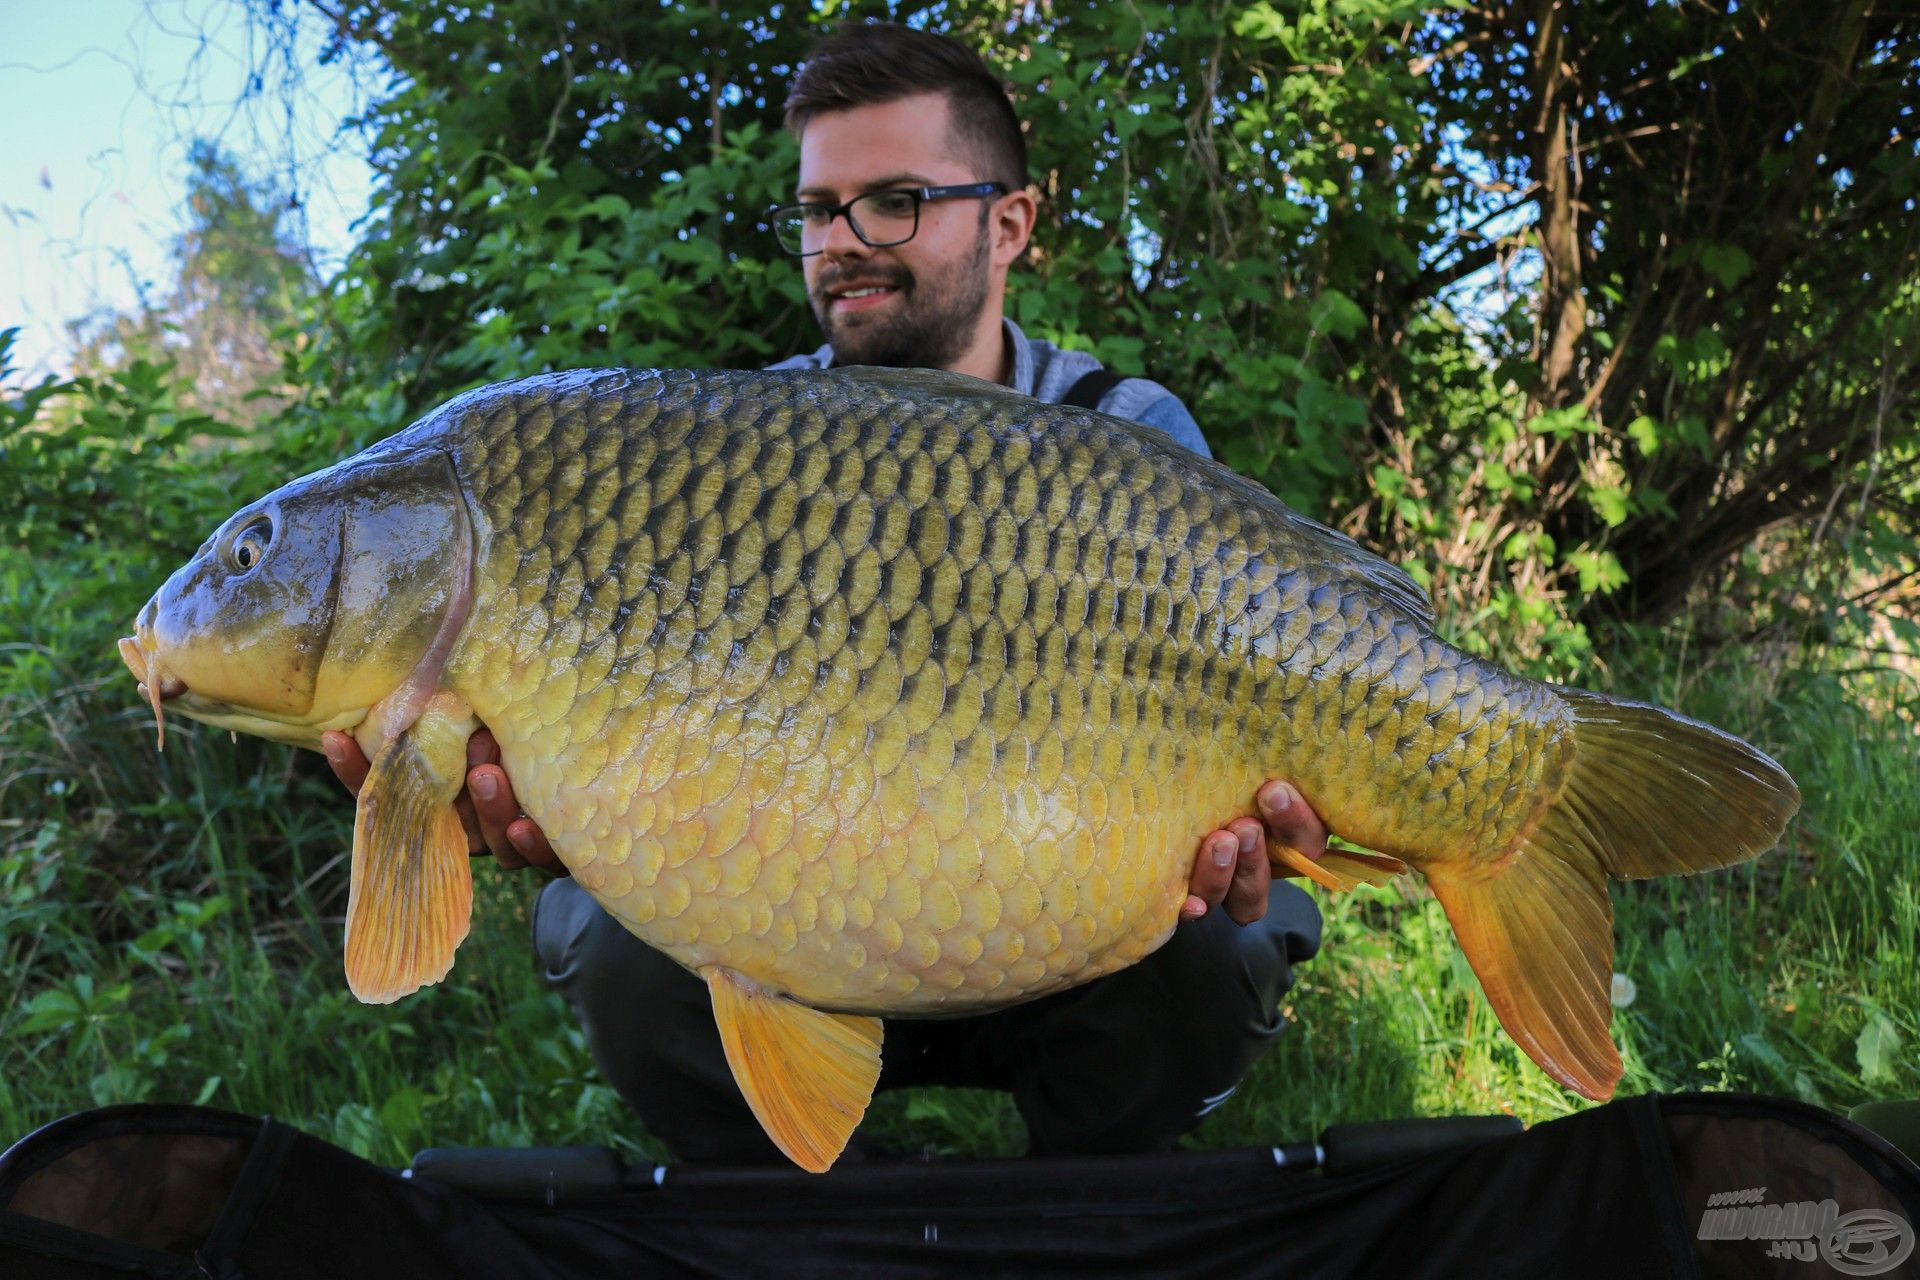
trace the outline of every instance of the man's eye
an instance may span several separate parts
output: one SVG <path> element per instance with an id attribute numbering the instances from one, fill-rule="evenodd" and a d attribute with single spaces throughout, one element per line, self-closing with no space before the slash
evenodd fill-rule
<path id="1" fill-rule="evenodd" d="M 812 226 L 822 226 L 831 222 L 833 217 L 833 207 L 823 204 L 809 204 L 799 206 L 801 220 Z"/>
<path id="2" fill-rule="evenodd" d="M 877 194 L 870 199 L 875 213 L 888 218 L 902 218 L 911 216 L 914 210 L 915 202 L 912 195 L 902 192 L 886 192 Z"/>

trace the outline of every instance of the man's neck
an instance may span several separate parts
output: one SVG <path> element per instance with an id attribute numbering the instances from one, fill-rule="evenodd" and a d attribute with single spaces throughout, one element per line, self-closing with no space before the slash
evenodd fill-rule
<path id="1" fill-rule="evenodd" d="M 987 308 L 991 318 L 990 324 L 983 321 L 973 341 L 959 359 L 945 366 L 948 371 L 965 374 L 1004 385 L 1011 385 L 1013 370 L 1013 354 L 1008 345 L 1000 308 Z"/>

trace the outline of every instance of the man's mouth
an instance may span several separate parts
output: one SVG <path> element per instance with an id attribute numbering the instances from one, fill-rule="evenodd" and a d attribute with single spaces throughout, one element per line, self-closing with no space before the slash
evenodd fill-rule
<path id="1" fill-rule="evenodd" d="M 901 292 L 900 285 L 891 282 L 863 281 L 829 287 L 826 291 L 830 310 L 837 314 L 863 310 L 884 304 L 886 300 Z"/>

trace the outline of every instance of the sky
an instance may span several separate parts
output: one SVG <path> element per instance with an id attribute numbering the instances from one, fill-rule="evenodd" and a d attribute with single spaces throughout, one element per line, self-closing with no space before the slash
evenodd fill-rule
<path id="1" fill-rule="evenodd" d="M 170 285 L 169 246 L 181 230 L 189 146 L 196 136 L 215 138 L 256 177 L 272 178 L 301 199 L 293 224 L 324 273 L 351 244 L 353 222 L 366 212 L 372 176 L 357 138 L 341 126 L 361 98 L 351 68 L 320 66 L 318 20 L 308 21 L 292 49 L 270 49 L 238 0 L 0 0 L 0 121 L 7 122 L 0 150 L 0 329 L 20 327 L 11 359 L 14 385 L 66 370 L 67 322 L 102 308 L 131 309 L 144 291 L 159 299 Z"/>
<path id="2" fill-rule="evenodd" d="M 253 176 L 270 178 L 301 201 L 290 228 L 308 247 L 323 279 L 354 241 L 353 226 L 366 211 L 373 176 L 359 138 L 344 128 L 380 69 L 319 63 L 325 19 L 305 4 L 279 6 L 303 26 L 288 48 L 268 47 L 262 27 L 247 20 L 247 0 L 0 0 L 0 267 L 0 328 L 21 328 L 12 352 L 13 386 L 67 370 L 68 322 L 104 310 L 130 310 L 144 294 L 160 302 L 171 281 L 169 247 L 181 230 L 189 148 L 196 136 L 216 139 Z M 1491 279 L 1490 268 L 1455 287 L 1463 299 Z"/>

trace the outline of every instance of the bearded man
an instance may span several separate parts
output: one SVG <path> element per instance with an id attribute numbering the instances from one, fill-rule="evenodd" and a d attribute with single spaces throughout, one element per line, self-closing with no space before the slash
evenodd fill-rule
<path id="1" fill-rule="evenodd" d="M 768 215 L 780 246 L 799 259 L 826 345 L 770 368 L 815 369 L 859 364 L 942 369 L 1000 383 L 1041 400 L 1077 404 L 1140 422 L 1205 455 L 1209 447 L 1182 402 L 1157 381 L 1113 376 L 1092 357 L 1028 338 L 1004 313 L 1008 271 L 1026 249 L 1036 218 L 1021 128 L 1003 87 L 977 55 L 947 38 L 889 23 L 843 27 L 808 58 L 787 100 L 786 121 L 801 147 L 794 203 Z M 1137 965 L 1064 992 L 984 1015 L 935 1021 L 887 1020 L 880 1089 L 925 1083 L 1007 1089 L 1027 1125 L 1032 1153 L 1093 1154 L 1166 1149 L 1227 1097 L 1284 1026 L 1279 1007 L 1295 965 L 1317 951 L 1321 921 L 1312 900 L 1294 884 L 1271 882 L 1266 840 L 1320 856 L 1327 832 L 1294 787 L 1277 779 L 1262 786 L 1252 808 L 1200 841 L 1180 925 L 1169 942 Z M 568 878 L 536 825 L 519 812 L 490 734 L 469 743 L 469 790 L 460 803 L 474 853 L 490 851 L 507 867 L 541 866 L 562 875 L 544 887 L 535 910 L 534 945 L 548 980 L 576 1009 L 600 1072 L 680 1159 L 740 1162 L 782 1159 L 741 1096 L 724 1056 L 705 983 L 625 930 Z M 332 733 L 323 742 L 334 771 L 356 792 L 368 766 L 350 736 Z"/>

